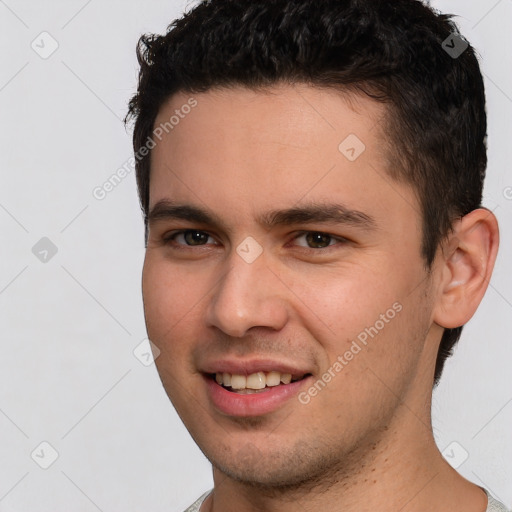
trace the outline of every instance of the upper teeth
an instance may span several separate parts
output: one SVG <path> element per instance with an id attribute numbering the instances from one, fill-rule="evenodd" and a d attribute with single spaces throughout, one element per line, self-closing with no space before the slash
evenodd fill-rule
<path id="1" fill-rule="evenodd" d="M 292 381 L 292 374 L 282 374 L 276 371 L 272 371 L 267 373 L 263 372 L 258 372 L 247 376 L 238 374 L 220 373 L 215 373 L 215 378 L 217 383 L 224 386 L 239 390 L 246 389 L 254 389 L 256 390 L 265 388 L 265 386 L 271 387 L 279 385 L 281 383 L 288 384 Z"/>

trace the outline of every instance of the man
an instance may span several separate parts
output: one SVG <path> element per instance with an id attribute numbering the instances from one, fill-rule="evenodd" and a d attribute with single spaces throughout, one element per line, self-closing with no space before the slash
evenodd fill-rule
<path id="1" fill-rule="evenodd" d="M 140 80 L 126 120 L 135 118 L 134 141 L 140 199 L 146 222 L 147 251 L 143 273 L 143 294 L 148 336 L 161 353 L 155 361 L 164 387 L 189 432 L 213 465 L 214 488 L 187 510 L 200 512 L 277 511 L 485 512 L 506 510 L 483 489 L 461 477 L 442 457 L 431 434 L 431 394 L 463 326 L 474 314 L 487 288 L 498 249 L 498 225 L 494 214 L 480 205 L 486 164 L 486 119 L 482 78 L 473 50 L 448 19 L 416 0 L 204 0 L 170 27 L 166 35 L 142 36 L 139 46 Z"/>

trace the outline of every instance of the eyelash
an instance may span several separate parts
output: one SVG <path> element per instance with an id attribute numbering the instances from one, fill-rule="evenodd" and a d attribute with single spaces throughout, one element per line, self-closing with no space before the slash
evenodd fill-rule
<path id="1" fill-rule="evenodd" d="M 338 243 L 330 243 L 325 247 L 316 248 L 305 246 L 297 246 L 305 250 L 309 250 L 317 252 L 320 251 L 327 252 L 331 248 L 341 244 L 345 244 L 349 241 L 342 237 L 335 236 L 325 232 L 319 231 L 301 231 L 294 236 L 292 240 L 296 240 L 299 238 L 309 234 L 321 235 L 329 237 L 331 242 L 333 241 Z M 206 246 L 209 244 L 200 244 L 196 246 L 186 244 L 178 243 L 174 240 L 180 235 L 184 235 L 187 233 L 199 233 L 207 235 L 211 238 L 214 238 L 207 231 L 188 229 L 173 232 L 168 234 L 163 240 L 165 244 L 172 245 L 180 250 L 190 250 L 196 248 L 194 247 L 201 248 Z"/>

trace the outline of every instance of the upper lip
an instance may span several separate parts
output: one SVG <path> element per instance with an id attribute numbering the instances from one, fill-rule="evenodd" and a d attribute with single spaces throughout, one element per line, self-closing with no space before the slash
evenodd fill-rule
<path id="1" fill-rule="evenodd" d="M 295 377 L 301 377 L 309 373 L 309 370 L 296 364 L 283 362 L 267 359 L 252 359 L 248 360 L 234 359 L 224 359 L 206 363 L 202 369 L 203 373 L 211 374 L 220 373 L 226 373 L 247 376 L 261 371 L 266 372 L 276 371 L 282 374 L 290 374 Z"/>

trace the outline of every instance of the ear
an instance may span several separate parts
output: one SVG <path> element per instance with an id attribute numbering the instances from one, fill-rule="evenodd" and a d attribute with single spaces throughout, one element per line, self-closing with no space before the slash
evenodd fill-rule
<path id="1" fill-rule="evenodd" d="M 497 219 L 491 211 L 482 207 L 473 211 L 454 223 L 453 230 L 444 244 L 440 255 L 441 277 L 439 285 L 437 302 L 434 311 L 433 320 L 441 326 L 447 328 L 454 328 L 464 325 L 474 314 L 484 295 L 490 280 L 497 254 L 499 243 L 499 231 Z"/>

